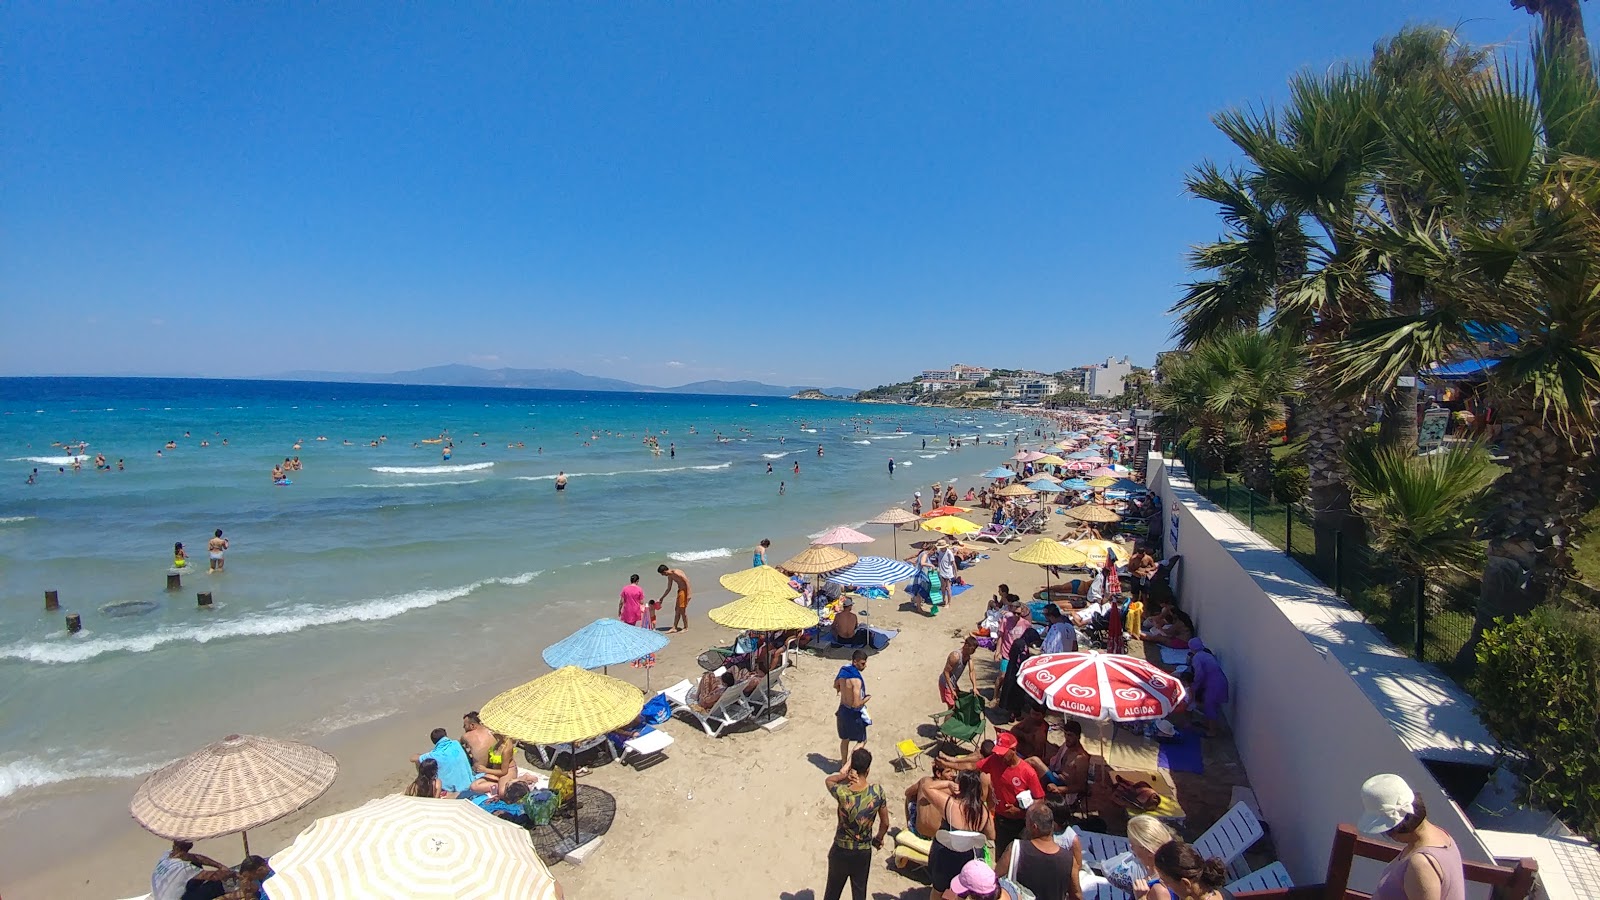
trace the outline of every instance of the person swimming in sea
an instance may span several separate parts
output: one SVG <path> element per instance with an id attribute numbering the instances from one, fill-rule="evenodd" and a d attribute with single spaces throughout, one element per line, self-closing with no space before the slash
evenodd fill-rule
<path id="1" fill-rule="evenodd" d="M 272 470 L 272 480 L 274 484 L 281 484 L 286 480 L 286 476 L 283 470 L 279 465 L 275 464 Z"/>
<path id="2" fill-rule="evenodd" d="M 447 444 L 442 448 L 442 457 L 443 461 L 450 461 L 452 454 L 452 449 L 451 445 Z"/>
<path id="3" fill-rule="evenodd" d="M 563 471 L 559 471 L 555 481 L 555 487 L 556 491 L 561 492 L 565 490 L 567 486 L 567 477 Z"/>

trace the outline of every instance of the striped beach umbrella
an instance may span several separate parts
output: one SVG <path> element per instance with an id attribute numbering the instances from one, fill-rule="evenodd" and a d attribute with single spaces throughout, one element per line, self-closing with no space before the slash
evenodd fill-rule
<path id="1" fill-rule="evenodd" d="M 842 585 L 891 585 L 912 578 L 916 572 L 915 566 L 900 560 L 871 556 L 861 558 L 856 564 L 830 576 L 827 581 Z"/>
<path id="2" fill-rule="evenodd" d="M 395 795 L 370 801 L 352 810 L 319 819 L 301 833 L 290 847 L 272 856 L 274 874 L 263 883 L 270 900 L 319 900 L 331 897 L 405 897 L 414 900 L 501 900 L 505 898 L 552 900 L 559 895 L 555 879 L 539 857 L 525 828 L 490 814 L 471 802 Z"/>

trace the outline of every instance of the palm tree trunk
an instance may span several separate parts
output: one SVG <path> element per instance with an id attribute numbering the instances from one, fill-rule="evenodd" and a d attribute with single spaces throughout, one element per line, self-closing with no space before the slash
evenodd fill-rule
<path id="1" fill-rule="evenodd" d="M 1248 487 L 1260 494 L 1271 495 L 1273 469 L 1267 434 L 1246 434 L 1243 449 L 1241 469 L 1244 480 Z"/>
<path id="2" fill-rule="evenodd" d="M 1584 518 L 1597 504 L 1582 482 L 1583 473 L 1595 462 L 1593 445 L 1575 445 L 1563 435 L 1545 425 L 1531 409 L 1512 400 L 1500 409 L 1497 423 L 1509 470 L 1496 481 L 1493 489 L 1498 499 L 1486 519 L 1489 556 L 1509 559 L 1528 574 L 1527 609 L 1556 596 L 1572 574 L 1571 546 Z"/>
<path id="3" fill-rule="evenodd" d="M 1525 10 L 1540 17 L 1547 46 L 1562 47 L 1576 54 L 1586 70 L 1589 65 L 1589 52 L 1586 32 L 1579 0 L 1511 0 L 1511 7 Z"/>
<path id="4" fill-rule="evenodd" d="M 1315 550 L 1317 570 L 1325 575 L 1333 571 L 1336 536 L 1340 531 L 1359 525 L 1350 515 L 1350 495 L 1343 466 L 1344 444 L 1363 422 L 1362 407 L 1356 402 L 1334 396 L 1331 388 L 1332 378 L 1309 378 L 1302 412 L 1306 431 L 1306 455 L 1309 474 L 1310 498 L 1315 528 Z"/>
<path id="5" fill-rule="evenodd" d="M 1388 446 L 1417 448 L 1418 438 L 1417 410 L 1419 395 L 1415 374 L 1409 371 L 1410 386 L 1398 385 L 1385 397 L 1385 406 L 1379 440 Z M 1415 315 L 1419 310 L 1424 281 L 1422 277 L 1398 271 L 1393 275 L 1391 286 L 1391 306 L 1397 315 Z"/>

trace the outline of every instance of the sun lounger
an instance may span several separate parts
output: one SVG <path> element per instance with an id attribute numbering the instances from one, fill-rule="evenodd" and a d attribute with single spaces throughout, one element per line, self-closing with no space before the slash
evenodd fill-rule
<path id="1" fill-rule="evenodd" d="M 769 710 L 786 701 L 791 692 L 782 685 L 782 675 L 789 668 L 789 664 L 784 664 L 763 677 L 749 696 L 749 702 L 758 714 L 769 712 Z"/>
<path id="2" fill-rule="evenodd" d="M 1262 824 L 1247 804 L 1241 801 L 1237 803 L 1193 844 L 1204 858 L 1217 858 L 1230 865 L 1230 874 L 1239 875 L 1231 867 L 1253 845 L 1265 834 Z"/>
<path id="3" fill-rule="evenodd" d="M 673 738 L 661 729 L 655 729 L 624 742 L 621 760 L 623 764 L 632 766 L 636 770 L 646 768 L 665 759 L 664 750 L 674 742 Z"/>
<path id="4" fill-rule="evenodd" d="M 1019 537 L 1014 523 L 1008 522 L 1001 524 L 991 524 L 978 531 L 966 537 L 971 540 L 983 540 L 998 544 L 1004 544 Z"/>
<path id="5" fill-rule="evenodd" d="M 719 737 L 728 728 L 751 717 L 756 711 L 749 698 L 738 685 L 728 688 L 709 711 L 703 713 L 694 707 L 695 694 L 694 685 L 685 680 L 663 692 L 671 703 L 674 715 L 685 713 L 700 725 L 707 735 L 714 738 Z"/>
<path id="6" fill-rule="evenodd" d="M 1100 870 L 1104 863 L 1132 849 L 1127 838 L 1079 830 L 1079 836 L 1083 851 L 1084 864 Z"/>
<path id="7" fill-rule="evenodd" d="M 1289 888 L 1293 887 L 1293 882 L 1287 870 L 1281 862 L 1275 862 L 1227 885 L 1225 889 L 1231 893 Z"/>
<path id="8" fill-rule="evenodd" d="M 615 746 L 611 744 L 605 735 L 576 743 L 576 747 L 568 744 L 542 745 L 532 744 L 526 745 L 528 754 L 534 759 L 541 768 L 550 769 L 559 754 L 572 747 L 575 756 L 580 755 L 597 746 L 605 744 L 614 761 L 619 758 Z"/>

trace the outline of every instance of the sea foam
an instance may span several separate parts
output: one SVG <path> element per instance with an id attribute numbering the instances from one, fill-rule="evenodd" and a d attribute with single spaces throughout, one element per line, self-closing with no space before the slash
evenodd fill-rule
<path id="1" fill-rule="evenodd" d="M 683 466 L 598 472 L 566 472 L 568 479 L 579 477 L 608 477 L 637 474 L 655 474 L 686 471 L 715 471 L 727 469 L 732 466 L 732 461 L 711 465 Z M 547 481 L 556 479 L 556 474 L 532 476 L 514 476 L 514 480 L 529 481 Z"/>
<path id="2" fill-rule="evenodd" d="M 367 484 L 361 483 L 349 485 L 354 488 L 373 489 L 419 488 L 456 485 L 464 485 L 480 483 L 487 479 L 477 479 L 431 481 L 421 482 L 404 482 L 385 484 Z"/>
<path id="3" fill-rule="evenodd" d="M 729 548 L 717 548 L 708 550 L 675 552 L 668 554 L 668 558 L 680 562 L 691 562 L 712 559 L 732 557 L 734 551 Z"/>
<path id="4" fill-rule="evenodd" d="M 75 461 L 88 462 L 92 457 L 84 456 L 26 456 L 9 459 L 15 462 L 29 462 L 41 465 L 56 466 L 71 466 Z"/>
<path id="5" fill-rule="evenodd" d="M 112 763 L 107 765 L 83 765 L 80 760 L 73 760 L 70 765 L 29 756 L 0 765 L 0 799 L 23 790 L 74 780 L 89 778 L 121 778 L 136 777 L 153 771 L 163 764 Z"/>
<path id="6" fill-rule="evenodd" d="M 449 474 L 484 470 L 494 467 L 494 461 L 468 464 L 427 466 L 419 467 L 387 466 L 371 467 L 371 471 L 384 474 L 411 474 L 420 475 Z"/>
<path id="7" fill-rule="evenodd" d="M 45 641 L 21 642 L 0 648 L 0 658 L 47 664 L 75 663 L 118 652 L 144 653 L 172 643 L 185 642 L 203 643 L 237 637 L 256 637 L 293 633 L 312 628 L 358 621 L 379 621 L 465 597 L 483 587 L 491 585 L 519 586 L 527 584 L 542 573 L 534 570 L 509 577 L 486 579 L 456 587 L 422 590 L 361 601 L 331 608 L 302 605 L 283 610 L 197 626 L 166 627 L 147 634 L 112 637 L 67 638 Z"/>

